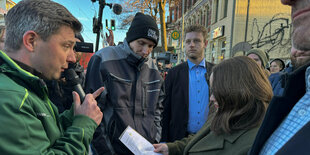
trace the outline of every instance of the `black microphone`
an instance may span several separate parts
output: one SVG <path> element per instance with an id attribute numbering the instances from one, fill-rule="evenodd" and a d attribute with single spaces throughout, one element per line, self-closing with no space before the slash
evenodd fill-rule
<path id="1" fill-rule="evenodd" d="M 121 14 L 122 10 L 122 6 L 119 4 L 113 4 L 113 12 L 117 15 Z"/>
<path id="2" fill-rule="evenodd" d="M 85 93 L 80 83 L 79 82 L 79 77 L 74 70 L 75 69 L 69 68 L 71 69 L 66 69 L 64 75 L 65 73 L 65 79 L 67 83 L 68 84 L 72 86 L 73 86 L 74 91 L 75 91 L 79 94 L 81 102 L 81 103 L 83 102 L 85 97 Z"/>

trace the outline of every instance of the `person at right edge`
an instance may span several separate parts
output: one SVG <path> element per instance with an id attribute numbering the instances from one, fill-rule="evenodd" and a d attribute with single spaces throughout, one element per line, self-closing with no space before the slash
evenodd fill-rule
<path id="1" fill-rule="evenodd" d="M 274 96 L 269 106 L 263 122 L 258 132 L 251 150 L 248 154 L 253 155 L 261 154 L 259 155 L 300 155 L 309 154 L 310 150 L 310 107 L 310 40 L 310 0 L 280 0 L 285 5 L 290 5 L 292 10 L 291 14 L 293 27 L 292 40 L 293 45 L 298 51 L 292 53 L 296 59 L 294 71 L 288 74 L 286 81 L 287 81 L 282 96 Z"/>
<path id="2" fill-rule="evenodd" d="M 163 80 L 156 66 L 151 59 L 147 59 L 150 53 L 158 42 L 159 31 L 156 22 L 151 16 L 141 13 L 137 13 L 134 18 L 124 40 L 123 44 L 106 47 L 95 53 L 92 57 L 89 63 L 86 75 L 85 92 L 92 92 L 103 86 L 106 88 L 104 94 L 99 97 L 98 104 L 104 114 L 103 119 L 100 125 L 96 130 L 92 144 L 95 149 L 93 152 L 100 154 L 122 154 L 126 155 L 133 154 L 121 142 L 119 138 L 122 132 L 129 126 L 133 128 L 151 143 L 156 143 L 160 141 L 161 135 L 161 113 L 163 109 L 162 103 L 164 95 Z"/>

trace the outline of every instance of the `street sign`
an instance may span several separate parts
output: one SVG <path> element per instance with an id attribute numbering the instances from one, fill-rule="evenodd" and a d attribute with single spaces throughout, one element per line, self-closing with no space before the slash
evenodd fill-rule
<path id="1" fill-rule="evenodd" d="M 177 31 L 173 31 L 171 34 L 172 39 L 177 40 L 180 38 L 180 33 Z"/>

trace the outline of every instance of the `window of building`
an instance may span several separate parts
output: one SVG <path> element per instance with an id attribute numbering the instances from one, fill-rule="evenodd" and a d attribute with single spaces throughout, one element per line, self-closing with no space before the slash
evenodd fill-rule
<path id="1" fill-rule="evenodd" d="M 223 40 L 221 43 L 221 55 L 219 57 L 220 61 L 224 60 L 225 59 L 226 47 L 226 40 Z"/>
<path id="2" fill-rule="evenodd" d="M 200 20 L 199 24 L 203 25 L 204 21 L 203 23 L 204 19 L 203 11 L 201 9 L 200 14 Z"/>
<path id="3" fill-rule="evenodd" d="M 228 0 L 222 0 L 221 9 L 221 18 L 220 16 L 221 19 L 227 17 L 228 2 Z"/>
<path id="4" fill-rule="evenodd" d="M 179 6 L 177 7 L 176 8 L 176 17 L 174 21 L 175 21 L 179 18 L 180 18 L 179 10 Z"/>
<path id="5" fill-rule="evenodd" d="M 172 9 L 171 14 L 171 22 L 174 21 L 175 17 L 175 11 L 176 10 Z"/>
<path id="6" fill-rule="evenodd" d="M 214 7 L 213 6 L 214 10 L 213 8 L 214 12 L 214 15 L 213 18 L 214 16 L 213 23 L 216 23 L 218 20 L 218 14 L 219 4 L 219 0 L 215 0 L 213 5 Z"/>
<path id="7" fill-rule="evenodd" d="M 188 3 L 188 0 L 185 0 L 184 13 L 186 13 L 187 9 L 188 4 L 187 6 Z M 181 8 L 181 10 L 182 10 L 182 9 Z"/>
<path id="8" fill-rule="evenodd" d="M 211 60 L 213 64 L 215 60 L 215 56 L 216 50 L 215 49 L 216 43 L 214 43 L 216 42 L 212 43 L 211 48 Z"/>
<path id="9" fill-rule="evenodd" d="M 224 4 L 225 2 L 224 7 L 224 18 L 227 17 L 228 7 L 228 0 L 224 0 Z"/>
<path id="10" fill-rule="evenodd" d="M 208 27 L 209 26 L 209 22 L 210 18 L 208 17 L 210 17 L 209 6 L 207 6 L 205 12 L 205 16 L 206 14 L 205 19 L 205 26 Z"/>

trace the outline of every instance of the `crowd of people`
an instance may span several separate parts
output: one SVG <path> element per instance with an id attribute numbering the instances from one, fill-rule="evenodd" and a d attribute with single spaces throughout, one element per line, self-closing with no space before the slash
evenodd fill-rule
<path id="1" fill-rule="evenodd" d="M 310 2 L 306 0 L 280 0 L 283 4 L 292 6 L 292 22 L 293 26 L 291 56 L 288 64 L 279 58 L 269 60 L 268 54 L 261 49 L 254 48 L 245 52 L 245 56 L 240 56 L 229 58 L 217 64 L 210 63 L 204 57 L 207 44 L 207 29 L 199 24 L 189 25 L 185 30 L 185 51 L 187 60 L 168 70 L 164 78 L 158 69 L 157 64 L 148 57 L 159 41 L 159 30 L 155 19 L 144 13 L 136 13 L 122 43 L 115 46 L 112 30 L 107 38 L 110 46 L 102 48 L 91 57 L 86 71 L 79 63 L 82 54 L 74 47 L 77 42 L 85 42 L 81 35 L 82 25 L 64 6 L 49 0 L 22 0 L 9 10 L 5 18 L 5 26 L 0 28 L 0 123 L 4 126 L 0 132 L 0 152 L 4 154 L 61 154 L 128 155 L 133 154 L 119 139 L 125 129 L 131 127 L 154 145 L 153 151 L 164 155 L 173 154 L 244 155 L 303 154 L 308 151 L 310 142 L 307 138 L 310 132 L 310 60 L 309 17 Z M 77 83 L 71 84 L 65 75 L 70 68 L 76 73 Z M 75 85 L 80 86 L 87 94 L 80 96 L 77 92 Z"/>

